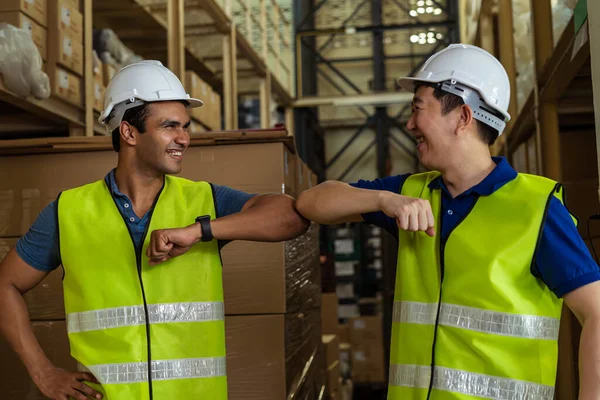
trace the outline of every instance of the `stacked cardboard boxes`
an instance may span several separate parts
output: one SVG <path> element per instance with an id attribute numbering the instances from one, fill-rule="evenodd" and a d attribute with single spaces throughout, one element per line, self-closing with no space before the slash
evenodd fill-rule
<path id="1" fill-rule="evenodd" d="M 349 324 L 349 336 L 352 354 L 352 373 L 353 381 L 357 383 L 378 383 L 385 382 L 385 372 L 383 346 L 382 320 L 381 316 L 365 316 L 350 319 Z"/>
<path id="2" fill-rule="evenodd" d="M 335 335 L 323 335 L 322 340 L 324 347 L 327 370 L 327 392 L 331 398 L 335 398 L 339 396 L 341 391 L 341 380 L 340 382 L 341 374 L 340 351 L 340 339 Z"/>
<path id="3" fill-rule="evenodd" d="M 221 99 L 220 95 L 216 93 L 210 85 L 200 78 L 197 74 L 192 71 L 186 71 L 185 78 L 185 87 L 191 97 L 202 100 L 204 104 L 202 107 L 192 109 L 191 114 L 193 119 L 205 126 L 211 130 L 219 130 L 221 127 L 221 117 L 222 113 L 221 108 Z"/>
<path id="4" fill-rule="evenodd" d="M 325 365 L 321 339 L 320 286 L 317 227 L 313 225 L 307 234 L 288 242 L 270 243 L 232 242 L 222 250 L 226 320 L 229 399 L 279 399 L 289 397 L 314 400 L 325 383 Z M 42 209 L 56 197 L 60 191 L 100 179 L 116 165 L 116 153 L 108 150 L 53 154 L 5 156 L 0 158 L 0 173 L 13 178 L 0 181 L 0 208 L 0 237 L 16 238 L 24 234 Z M 193 180 L 204 180 L 253 193 L 284 193 L 295 196 L 296 158 L 291 146 L 283 142 L 191 147 L 187 151 L 181 176 Z M 31 316 L 51 320 L 55 337 L 44 350 L 50 351 L 52 344 L 66 341 L 61 282 L 62 269 L 52 273 L 26 297 Z M 5 393 L 18 393 L 15 398 L 23 399 L 35 390 L 24 370 L 19 370 L 16 358 L 9 364 L 1 363 L 12 371 L 0 377 L 0 398 L 4 399 Z M 71 368 L 71 359 L 65 355 L 64 368 Z M 2 354 L 9 351 L 3 345 Z"/>
<path id="5" fill-rule="evenodd" d="M 36 0 L 32 1 L 22 0 L 3 0 L 0 4 L 0 23 L 7 23 L 16 27 L 27 30 L 38 50 L 43 61 L 46 61 L 48 56 L 47 36 L 48 18 L 46 0 Z"/>
<path id="6" fill-rule="evenodd" d="M 48 59 L 47 70 L 50 80 L 52 94 L 73 105 L 83 108 L 83 63 L 84 59 L 83 38 L 83 16 L 80 10 L 79 0 L 48 0 Z"/>
<path id="7" fill-rule="evenodd" d="M 93 108 L 95 112 L 101 113 L 104 107 L 104 96 L 106 89 L 106 84 L 103 75 L 104 65 L 97 56 L 94 51 L 93 77 L 94 87 L 94 103 Z"/>

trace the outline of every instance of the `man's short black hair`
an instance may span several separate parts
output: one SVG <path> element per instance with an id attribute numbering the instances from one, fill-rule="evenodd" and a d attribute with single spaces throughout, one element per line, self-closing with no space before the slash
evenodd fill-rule
<path id="1" fill-rule="evenodd" d="M 149 107 L 150 103 L 146 102 L 141 105 L 127 110 L 126 110 L 123 116 L 122 121 L 127 122 L 138 130 L 142 134 L 146 132 L 146 120 L 150 114 L 150 109 Z M 120 127 L 116 127 L 112 132 L 112 142 L 113 148 L 116 152 L 120 152 Z M 189 102 L 182 100 L 181 99 L 180 103 L 187 107 L 189 106 Z"/>
<path id="2" fill-rule="evenodd" d="M 122 121 L 127 122 L 134 127 L 141 133 L 146 133 L 146 125 L 145 127 L 146 119 L 149 114 L 149 103 L 145 103 L 141 105 L 127 110 L 126 110 L 123 116 Z M 112 140 L 113 148 L 116 152 L 120 152 L 120 128 L 119 126 L 112 131 Z"/>
<path id="3" fill-rule="evenodd" d="M 442 115 L 445 115 L 465 104 L 462 98 L 454 94 L 443 91 L 437 83 L 422 82 L 415 85 L 415 92 L 422 86 L 432 87 L 434 90 L 434 97 L 441 103 L 442 111 Z M 499 136 L 499 132 L 492 127 L 477 120 L 476 121 L 478 130 L 478 134 L 481 140 L 489 146 L 493 145 Z"/>

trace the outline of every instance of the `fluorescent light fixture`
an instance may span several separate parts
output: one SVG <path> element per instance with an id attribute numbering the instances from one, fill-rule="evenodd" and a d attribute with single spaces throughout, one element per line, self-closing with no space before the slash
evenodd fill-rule
<path id="1" fill-rule="evenodd" d="M 440 15 L 442 13 L 442 9 L 438 8 L 437 8 L 433 11 L 434 15 Z"/>
<path id="2" fill-rule="evenodd" d="M 430 14 L 434 12 L 434 11 L 433 7 L 427 7 L 426 9 L 426 13 Z"/>
<path id="3" fill-rule="evenodd" d="M 417 11 L 413 10 L 412 9 L 409 13 L 410 16 L 413 17 L 417 17 L 418 14 Z"/>
<path id="4" fill-rule="evenodd" d="M 421 7 L 420 6 L 417 10 L 417 11 L 419 14 L 423 14 L 425 12 L 425 8 Z"/>
<path id="5" fill-rule="evenodd" d="M 419 40 L 419 36 L 415 35 L 411 35 L 410 40 L 413 43 L 417 43 Z"/>

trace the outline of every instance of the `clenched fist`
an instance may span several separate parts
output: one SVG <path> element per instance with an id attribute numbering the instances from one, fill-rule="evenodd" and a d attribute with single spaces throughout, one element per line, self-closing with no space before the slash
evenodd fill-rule
<path id="1" fill-rule="evenodd" d="M 405 196 L 389 192 L 382 192 L 382 196 L 380 204 L 381 211 L 391 218 L 395 218 L 399 229 L 410 231 L 423 231 L 431 237 L 435 236 L 434 219 L 429 201 L 422 199 Z"/>
<path id="2" fill-rule="evenodd" d="M 183 228 L 179 228 L 156 230 L 152 232 L 150 242 L 146 254 L 149 258 L 149 265 L 156 265 L 170 259 L 181 255 L 187 252 L 192 246 L 200 241 L 201 237 L 201 229 L 199 224 L 197 223 Z"/>

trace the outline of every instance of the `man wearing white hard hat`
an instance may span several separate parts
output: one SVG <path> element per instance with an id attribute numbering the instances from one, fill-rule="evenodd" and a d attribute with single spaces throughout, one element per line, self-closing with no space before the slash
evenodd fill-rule
<path id="1" fill-rule="evenodd" d="M 414 94 L 411 117 L 406 126 L 415 136 L 421 163 L 431 172 L 395 176 L 349 184 L 332 181 L 323 183 L 301 194 L 297 203 L 298 210 L 306 217 L 322 224 L 365 221 L 382 227 L 397 237 L 399 244 L 391 342 L 388 399 L 416 400 L 435 399 L 520 399 L 553 400 L 556 376 L 559 324 L 563 299 L 583 324 L 580 359 L 581 399 L 600 399 L 600 273 L 577 230 L 574 220 L 564 205 L 564 187 L 558 183 L 542 177 L 517 173 L 504 158 L 491 157 L 489 148 L 502 133 L 510 117 L 507 111 L 510 95 L 509 81 L 503 66 L 492 55 L 477 47 L 466 45 L 452 45 L 428 59 L 416 76 L 400 79 L 398 84 Z"/>
<path id="2" fill-rule="evenodd" d="M 0 331 L 21 357 L 35 383 L 44 395 L 56 400 L 98 398 L 114 400 L 227 399 L 224 317 L 220 248 L 231 240 L 280 241 L 296 237 L 307 229 L 309 223 L 294 210 L 294 199 L 285 195 L 252 195 L 204 182 L 194 182 L 172 176 L 180 172 L 182 160 L 190 141 L 188 107 L 201 107 L 201 100 L 190 98 L 175 75 L 157 61 L 142 61 L 119 70 L 108 85 L 101 122 L 109 127 L 119 163 L 103 180 L 66 191 L 42 212 L 32 227 L 0 265 Z M 53 366 L 43 353 L 32 332 L 22 295 L 35 286 L 52 270 L 62 264 L 65 271 L 63 283 L 65 307 L 71 354 L 79 363 L 79 372 L 64 371 Z"/>

